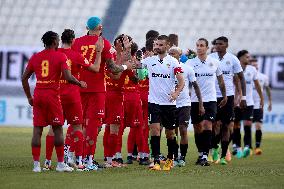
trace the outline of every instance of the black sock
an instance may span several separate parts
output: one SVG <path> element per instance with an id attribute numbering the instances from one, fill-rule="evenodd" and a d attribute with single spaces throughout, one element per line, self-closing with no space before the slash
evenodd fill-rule
<path id="1" fill-rule="evenodd" d="M 229 142 L 227 141 L 221 141 L 221 145 L 222 151 L 221 158 L 224 158 L 226 155 L 228 148 Z"/>
<path id="2" fill-rule="evenodd" d="M 194 133 L 195 142 L 198 152 L 202 152 L 201 145 L 201 141 L 200 143 L 201 139 L 200 141 L 201 135 L 201 133 Z"/>
<path id="3" fill-rule="evenodd" d="M 173 144 L 173 150 L 174 160 L 177 160 L 178 158 L 178 152 L 179 146 L 177 142 L 176 137 L 174 137 L 173 141 L 174 139 Z"/>
<path id="4" fill-rule="evenodd" d="M 173 159 L 173 140 L 171 139 L 167 139 L 167 141 L 168 153 L 167 158 L 172 159 Z"/>
<path id="5" fill-rule="evenodd" d="M 251 148 L 251 142 L 252 138 L 251 133 L 251 126 L 249 125 L 245 125 L 244 128 L 244 146 L 249 146 L 247 147 Z"/>
<path id="6" fill-rule="evenodd" d="M 256 130 L 255 135 L 256 145 L 255 143 L 257 149 L 258 148 L 259 148 L 261 144 L 262 134 L 262 130 Z"/>
<path id="7" fill-rule="evenodd" d="M 216 134 L 212 132 L 212 148 L 216 148 L 214 149 L 218 148 L 218 144 L 220 143 L 220 133 L 218 134 Z"/>
<path id="8" fill-rule="evenodd" d="M 212 131 L 210 130 L 204 130 L 202 134 L 202 139 L 203 147 L 202 145 L 203 152 L 207 154 L 208 155 L 210 147 L 211 147 L 212 133 Z"/>
<path id="9" fill-rule="evenodd" d="M 236 144 L 238 146 L 236 147 L 241 147 L 241 135 L 240 128 L 234 128 L 233 137 L 233 144 Z"/>
<path id="10" fill-rule="evenodd" d="M 137 156 L 138 154 L 137 145 L 135 143 L 134 146 L 133 150 L 132 155 Z"/>
<path id="11" fill-rule="evenodd" d="M 180 149 L 181 155 L 184 159 L 186 156 L 188 148 L 188 144 L 180 144 Z"/>
<path id="12" fill-rule="evenodd" d="M 160 149 L 160 136 L 151 136 L 151 145 L 152 155 L 154 158 L 154 163 L 160 163 L 159 159 Z"/>

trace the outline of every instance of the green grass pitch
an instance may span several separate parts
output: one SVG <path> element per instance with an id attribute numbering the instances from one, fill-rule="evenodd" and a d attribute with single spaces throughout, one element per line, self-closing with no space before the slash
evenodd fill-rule
<path id="1" fill-rule="evenodd" d="M 202 167 L 194 165 L 197 155 L 192 133 L 189 134 L 190 142 L 189 152 L 186 160 L 187 164 L 184 168 L 175 168 L 168 172 L 161 171 L 157 172 L 148 170 L 146 166 L 139 166 L 137 162 L 133 165 L 122 168 L 105 169 L 101 171 L 91 172 L 58 173 L 54 171 L 44 173 L 32 173 L 32 160 L 30 143 L 32 132 L 32 128 L 6 128 L 0 127 L 0 189 L 19 189 L 17 188 L 26 189 L 36 188 L 45 189 L 69 189 L 73 188 L 78 189 L 82 188 L 113 189 L 119 188 L 128 189 L 146 189 L 159 188 L 163 189 L 168 188 L 174 189 L 191 188 L 278 188 L 284 188 L 284 160 L 283 156 L 284 152 L 284 134 L 264 133 L 262 148 L 264 153 L 260 156 L 251 156 L 245 159 L 240 160 L 233 158 L 231 163 L 226 166 L 218 165 L 212 165 L 209 167 Z M 98 138 L 96 159 L 102 164 L 103 158 L 102 134 Z M 42 138 L 42 143 L 41 164 L 43 164 L 45 153 L 45 142 L 46 128 Z M 165 136 L 161 143 L 161 151 L 166 154 Z M 124 137 L 123 150 L 124 160 L 126 157 L 126 137 Z M 53 160 L 55 160 L 55 150 Z"/>

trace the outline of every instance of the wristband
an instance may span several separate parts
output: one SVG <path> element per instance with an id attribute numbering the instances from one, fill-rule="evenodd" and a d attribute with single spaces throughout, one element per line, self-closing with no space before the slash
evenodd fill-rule
<path id="1" fill-rule="evenodd" d="M 127 66 L 126 65 L 122 65 L 123 69 L 126 70 L 127 68 Z"/>
<path id="2" fill-rule="evenodd" d="M 241 99 L 242 100 L 246 100 L 246 96 L 242 96 Z"/>

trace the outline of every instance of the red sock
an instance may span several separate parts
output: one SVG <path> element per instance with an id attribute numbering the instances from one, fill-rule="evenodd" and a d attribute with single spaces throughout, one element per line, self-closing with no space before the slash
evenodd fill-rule
<path id="1" fill-rule="evenodd" d="M 75 150 L 74 137 L 74 132 L 72 131 L 70 139 L 70 146 L 69 150 L 70 152 L 74 152 Z"/>
<path id="2" fill-rule="evenodd" d="M 125 128 L 123 124 L 121 124 L 119 128 L 119 132 L 116 140 L 117 140 L 115 149 L 115 153 L 118 152 L 122 153 L 121 152 L 122 146 L 122 139 L 124 131 Z"/>
<path id="3" fill-rule="evenodd" d="M 109 157 L 109 147 L 108 140 L 110 133 L 110 129 L 109 125 L 106 125 L 105 128 L 105 130 L 103 138 L 104 153 L 104 157 Z"/>
<path id="4" fill-rule="evenodd" d="M 135 142 L 135 132 L 136 132 L 135 128 L 130 128 L 130 131 L 128 136 L 127 145 L 127 149 L 128 153 L 133 153 L 134 146 Z"/>
<path id="5" fill-rule="evenodd" d="M 54 146 L 54 136 L 47 135 L 46 138 L 46 158 L 47 160 L 51 160 L 52 155 Z"/>
<path id="6" fill-rule="evenodd" d="M 117 138 L 118 135 L 114 134 L 110 134 L 109 139 L 109 145 L 110 149 L 109 147 L 110 152 L 109 157 L 113 157 L 111 156 L 115 155 L 116 152 Z"/>
<path id="7" fill-rule="evenodd" d="M 55 146 L 57 157 L 58 162 L 64 162 L 64 145 L 60 145 L 62 146 Z"/>
<path id="8" fill-rule="evenodd" d="M 75 156 L 82 156 L 83 154 L 83 133 L 80 131 L 75 131 L 74 134 L 74 144 L 75 152 Z"/>
<path id="9" fill-rule="evenodd" d="M 73 129 L 72 125 L 69 124 L 69 127 L 68 127 L 65 139 L 65 144 L 69 146 L 71 146 L 72 141 L 72 137 Z"/>
<path id="10" fill-rule="evenodd" d="M 89 119 L 88 126 L 87 124 L 86 131 L 86 155 L 93 155 L 95 154 L 97 138 L 98 134 L 98 127 L 99 127 L 101 123 L 100 120 L 96 119 L 92 118 L 94 119 Z"/>
<path id="11" fill-rule="evenodd" d="M 143 149 L 144 147 L 143 151 L 144 153 L 148 153 L 149 155 L 150 151 L 148 142 L 149 134 L 149 128 L 147 127 L 148 128 L 144 128 L 143 131 Z"/>
<path id="12" fill-rule="evenodd" d="M 143 141 L 143 132 L 142 125 L 137 125 L 139 126 L 135 128 L 135 135 L 134 140 L 135 138 L 135 143 L 137 144 L 138 152 L 144 152 Z"/>
<path id="13" fill-rule="evenodd" d="M 40 157 L 41 146 L 40 148 L 40 146 L 38 147 L 32 147 L 32 152 L 33 160 L 35 161 L 39 161 Z"/>

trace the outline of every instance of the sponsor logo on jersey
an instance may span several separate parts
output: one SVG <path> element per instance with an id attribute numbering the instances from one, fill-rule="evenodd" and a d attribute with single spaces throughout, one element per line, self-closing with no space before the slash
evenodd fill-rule
<path id="1" fill-rule="evenodd" d="M 230 61 L 226 61 L 226 64 L 229 65 L 230 65 Z"/>
<path id="2" fill-rule="evenodd" d="M 170 74 L 160 74 L 152 73 L 152 77 L 156 77 L 165 78 L 170 78 Z"/>
<path id="3" fill-rule="evenodd" d="M 200 77 L 209 76 L 213 76 L 215 74 L 211 73 L 202 73 L 198 74 L 200 73 L 195 73 L 195 77 Z"/>
<path id="4" fill-rule="evenodd" d="M 223 71 L 221 72 L 225 75 L 229 75 L 230 73 L 230 71 Z"/>

